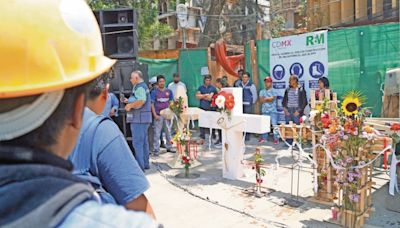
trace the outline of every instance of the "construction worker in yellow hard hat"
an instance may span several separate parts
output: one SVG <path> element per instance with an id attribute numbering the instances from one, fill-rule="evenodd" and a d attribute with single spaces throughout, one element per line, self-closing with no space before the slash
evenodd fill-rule
<path id="1" fill-rule="evenodd" d="M 126 210 L 122 207 L 111 205 L 104 206 L 100 204 L 98 196 L 90 185 L 70 173 L 72 166 L 66 159 L 73 148 L 80 130 L 87 89 L 99 75 L 107 71 L 115 62 L 104 56 L 99 29 L 94 16 L 84 0 L 2 0 L 0 4 L 0 28 L 2 32 L 0 39 L 0 183 L 0 227 L 98 227 L 107 226 L 124 227 L 156 227 L 157 223 L 145 214 Z"/>

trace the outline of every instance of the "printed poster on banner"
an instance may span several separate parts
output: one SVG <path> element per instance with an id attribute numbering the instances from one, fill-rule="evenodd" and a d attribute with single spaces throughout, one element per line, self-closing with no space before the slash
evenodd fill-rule
<path id="1" fill-rule="evenodd" d="M 289 87 L 289 76 L 293 74 L 298 75 L 300 84 L 304 87 L 307 92 L 307 97 L 310 101 L 309 90 L 318 88 L 318 79 L 323 76 L 328 77 L 328 58 L 327 31 L 318 31 L 299 35 L 276 38 L 272 39 L 270 43 L 270 63 L 271 75 L 273 78 L 273 87 L 278 94 L 277 99 L 279 122 L 285 122 L 284 111 L 283 113 L 282 102 L 285 90 Z"/>

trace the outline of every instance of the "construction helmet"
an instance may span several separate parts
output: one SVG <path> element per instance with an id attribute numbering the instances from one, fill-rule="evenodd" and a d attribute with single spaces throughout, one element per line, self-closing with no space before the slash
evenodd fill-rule
<path id="1" fill-rule="evenodd" d="M 0 2 L 0 27 L 2 31 L 0 38 L 0 99 L 33 95 L 73 87 L 88 82 L 107 70 L 113 65 L 114 61 L 104 56 L 102 46 L 100 30 L 92 11 L 84 0 L 8 0 Z"/>
<path id="2" fill-rule="evenodd" d="M 95 78 L 110 68 L 116 62 L 104 56 L 100 31 L 92 11 L 84 0 L 1 0 L 0 5 L 0 27 L 2 31 L 0 38 L 0 99 L 15 98 L 41 94 L 33 102 L 4 113 L 0 113 L 0 141 L 13 139 L 28 133 L 42 125 L 47 118 L 55 111 L 63 97 L 65 89 L 83 84 Z"/>

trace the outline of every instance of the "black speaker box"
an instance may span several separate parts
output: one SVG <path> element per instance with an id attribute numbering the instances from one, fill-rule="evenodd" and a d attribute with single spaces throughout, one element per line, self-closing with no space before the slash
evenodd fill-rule
<path id="1" fill-rule="evenodd" d="M 134 60 L 118 60 L 116 64 L 113 66 L 112 71 L 112 78 L 110 82 L 110 91 L 114 93 L 121 93 L 129 96 L 132 91 L 132 85 L 130 81 L 130 77 L 132 72 L 136 70 L 140 70 L 142 72 L 143 78 L 147 83 L 148 81 L 148 65 L 146 64 L 141 63 Z"/>
<path id="2" fill-rule="evenodd" d="M 138 51 L 137 14 L 135 10 L 130 8 L 124 9 L 113 9 L 107 10 L 95 11 L 95 15 L 98 21 L 102 35 L 103 45 L 105 55 L 115 59 L 134 59 L 137 57 Z"/>

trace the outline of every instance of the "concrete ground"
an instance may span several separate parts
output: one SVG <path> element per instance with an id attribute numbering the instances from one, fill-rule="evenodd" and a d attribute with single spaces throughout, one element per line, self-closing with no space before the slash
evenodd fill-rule
<path id="1" fill-rule="evenodd" d="M 199 160 L 203 165 L 191 169 L 191 173 L 199 174 L 200 178 L 192 179 L 175 178 L 175 174 L 182 173 L 182 169 L 172 169 L 166 164 L 173 161 L 174 153 L 164 153 L 156 158 L 151 158 L 151 169 L 145 173 L 151 184 L 150 190 L 146 193 L 153 206 L 158 219 L 166 227 L 281 227 L 339 227 L 332 224 L 323 222 L 331 217 L 330 206 L 314 203 L 308 200 L 313 195 L 312 170 L 310 163 L 304 159 L 300 173 L 297 168 L 293 173 L 293 194 L 297 195 L 297 180 L 299 176 L 298 197 L 291 195 L 291 189 L 292 165 L 294 161 L 290 152 L 283 143 L 276 146 L 268 142 L 261 145 L 262 153 L 265 163 L 271 165 L 265 169 L 268 174 L 264 177 L 263 190 L 264 196 L 260 198 L 254 196 L 253 189 L 256 175 L 249 165 L 245 169 L 245 177 L 234 181 L 222 178 L 222 172 L 221 149 L 212 148 L 209 151 L 207 145 L 199 148 Z M 388 192 L 387 188 L 388 176 L 384 173 L 376 172 L 373 182 L 375 181 L 373 197 L 375 211 L 364 227 L 400 227 L 400 214 L 385 209 L 385 198 Z M 256 139 L 252 138 L 250 142 L 246 143 L 245 160 L 251 160 L 256 146 L 259 146 Z M 291 207 L 284 201 L 293 199 L 303 204 L 299 207 Z M 279 169 L 274 168 L 275 159 L 278 155 L 282 156 Z"/>

